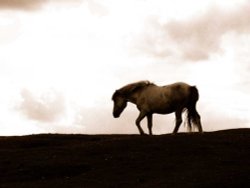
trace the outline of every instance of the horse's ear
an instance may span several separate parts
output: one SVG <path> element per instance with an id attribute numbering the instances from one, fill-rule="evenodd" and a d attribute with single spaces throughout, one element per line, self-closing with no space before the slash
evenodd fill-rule
<path id="1" fill-rule="evenodd" d="M 115 90 L 114 94 L 112 96 L 112 100 L 114 100 L 114 99 L 118 94 L 119 96 L 121 92 L 119 90 Z"/>
<path id="2" fill-rule="evenodd" d="M 116 90 L 115 93 L 117 95 L 121 95 L 121 91 L 120 90 Z"/>

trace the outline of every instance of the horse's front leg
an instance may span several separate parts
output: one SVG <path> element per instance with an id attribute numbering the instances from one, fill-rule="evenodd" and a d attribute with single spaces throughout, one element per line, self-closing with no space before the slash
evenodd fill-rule
<path id="1" fill-rule="evenodd" d="M 152 127 L 153 125 L 152 120 L 153 116 L 154 115 L 151 114 L 147 115 L 148 126 L 149 134 L 150 135 L 152 135 Z"/>
<path id="2" fill-rule="evenodd" d="M 140 111 L 140 113 L 137 119 L 136 120 L 136 124 L 141 135 L 144 135 L 145 134 L 143 130 L 140 125 L 141 120 L 146 116 L 146 113 L 142 111 Z"/>

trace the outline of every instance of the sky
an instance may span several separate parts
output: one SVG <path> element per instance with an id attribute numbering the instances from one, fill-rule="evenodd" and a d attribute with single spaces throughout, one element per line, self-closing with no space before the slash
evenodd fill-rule
<path id="1" fill-rule="evenodd" d="M 138 111 L 134 104 L 129 104 L 119 119 L 112 118 L 113 103 L 111 97 L 114 91 L 129 83 L 141 80 L 149 80 L 158 85 L 165 85 L 181 81 L 197 86 L 201 97 L 196 106 L 201 116 L 204 131 L 212 131 L 235 128 L 250 128 L 250 73 L 250 0 L 202 0 L 176 1 L 160 0 L 37 0 L 0 0 L 0 115 L 0 135 L 4 136 L 46 133 L 103 134 L 137 134 L 138 130 L 134 124 Z M 174 114 L 167 115 L 154 115 L 153 133 L 158 134 L 170 133 L 174 128 Z M 146 123 L 144 119 L 143 127 L 146 131 Z M 184 126 L 180 131 L 187 131 Z"/>

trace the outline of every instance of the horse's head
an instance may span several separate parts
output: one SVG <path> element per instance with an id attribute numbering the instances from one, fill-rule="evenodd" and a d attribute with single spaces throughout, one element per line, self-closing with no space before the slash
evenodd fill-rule
<path id="1" fill-rule="evenodd" d="M 113 116 L 116 118 L 118 118 L 123 111 L 126 107 L 127 105 L 127 101 L 125 97 L 118 91 L 120 90 L 116 90 L 112 97 L 112 99 L 114 103 L 113 112 Z"/>

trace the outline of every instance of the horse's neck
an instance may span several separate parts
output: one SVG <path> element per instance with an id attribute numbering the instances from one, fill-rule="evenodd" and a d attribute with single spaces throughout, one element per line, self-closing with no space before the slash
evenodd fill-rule
<path id="1" fill-rule="evenodd" d="M 130 94 L 127 96 L 127 100 L 132 103 L 136 104 L 141 92 L 143 91 L 137 91 L 135 92 L 134 92 Z"/>
<path id="2" fill-rule="evenodd" d="M 131 89 L 134 91 L 130 92 L 131 91 L 125 91 L 126 95 L 125 95 L 127 100 L 132 103 L 136 104 L 138 99 L 140 98 L 142 91 L 143 93 L 146 89 L 147 90 L 148 87 L 153 86 L 155 85 L 153 84 L 145 83 L 143 84 L 147 84 L 135 89 Z"/>

